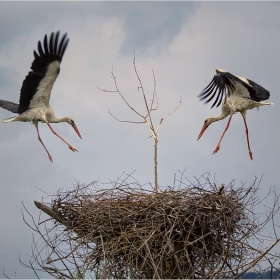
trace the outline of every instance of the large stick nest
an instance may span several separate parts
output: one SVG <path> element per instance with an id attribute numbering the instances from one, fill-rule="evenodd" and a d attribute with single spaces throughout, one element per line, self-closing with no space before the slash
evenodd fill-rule
<path id="1" fill-rule="evenodd" d="M 111 276 L 117 278 L 200 278 L 218 276 L 218 271 L 226 270 L 231 272 L 231 266 L 244 260 L 244 249 L 238 241 L 251 232 L 253 226 L 246 213 L 246 206 L 248 190 L 234 190 L 230 187 L 224 188 L 223 184 L 219 189 L 212 185 L 207 190 L 193 186 L 179 190 L 169 189 L 159 193 L 150 192 L 141 188 L 124 184 L 120 187 L 104 190 L 79 186 L 71 191 L 59 192 L 50 207 L 68 223 L 68 230 L 74 231 L 78 237 L 71 239 L 80 245 L 82 239 L 87 248 L 78 256 L 95 275 L 97 279 Z"/>

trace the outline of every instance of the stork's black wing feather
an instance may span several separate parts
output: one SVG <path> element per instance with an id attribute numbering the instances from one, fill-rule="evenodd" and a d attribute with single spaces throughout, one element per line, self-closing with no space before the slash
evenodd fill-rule
<path id="1" fill-rule="evenodd" d="M 15 103 L 8 101 L 4 100 L 0 100 L 0 107 L 1 107 L 9 111 L 14 113 L 18 113 L 18 107 L 19 105 Z"/>
<path id="2" fill-rule="evenodd" d="M 258 84 L 254 82 L 251 80 L 247 79 L 249 83 L 249 85 L 245 85 L 245 82 L 244 84 L 247 88 L 250 94 L 251 99 L 258 102 L 261 101 L 269 99 L 270 95 L 269 91 L 264 88 Z"/>
<path id="3" fill-rule="evenodd" d="M 60 42 L 59 39 L 59 31 L 51 33 L 50 39 L 49 41 L 47 35 L 45 35 L 43 43 L 43 48 L 40 40 L 38 43 L 38 53 L 34 50 L 34 60 L 31 66 L 31 70 L 28 74 L 23 82 L 21 89 L 20 96 L 18 111 L 19 115 L 28 109 L 31 101 L 33 97 L 37 91 L 38 86 L 41 80 L 45 77 L 49 64 L 55 61 L 61 62 L 69 40 L 67 37 L 67 33 L 65 33 Z"/>
<path id="4" fill-rule="evenodd" d="M 216 98 L 211 108 L 220 106 L 221 103 L 223 98 L 227 96 L 227 94 L 231 94 L 234 89 L 234 83 L 232 82 L 233 78 L 233 75 L 227 72 L 217 72 L 210 83 L 199 95 L 200 100 L 205 100 L 205 104 L 206 103 L 210 102 L 216 95 Z"/>

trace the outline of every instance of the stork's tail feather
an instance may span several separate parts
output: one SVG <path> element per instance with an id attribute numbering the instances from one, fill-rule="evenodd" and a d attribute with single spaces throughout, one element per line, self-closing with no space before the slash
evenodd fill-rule
<path id="1" fill-rule="evenodd" d="M 14 119 L 18 116 L 13 116 L 15 117 L 8 118 L 3 120 L 3 123 L 6 123 L 14 121 Z"/>
<path id="2" fill-rule="evenodd" d="M 270 106 L 274 106 L 274 103 L 270 102 L 264 102 L 262 101 L 258 103 L 260 104 L 258 108 L 257 106 L 257 110 L 259 110 L 261 106 L 267 105 Z"/>
<path id="3" fill-rule="evenodd" d="M 275 104 L 272 102 L 265 102 L 261 101 L 260 103 L 263 105 L 267 105 L 272 106 Z"/>

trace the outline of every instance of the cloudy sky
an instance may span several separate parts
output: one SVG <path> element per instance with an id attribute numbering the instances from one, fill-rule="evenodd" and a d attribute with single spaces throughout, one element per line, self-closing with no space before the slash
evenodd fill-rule
<path id="1" fill-rule="evenodd" d="M 60 74 L 52 90 L 51 103 L 57 117 L 69 116 L 75 120 L 83 139 L 79 138 L 67 123 L 53 124 L 54 129 L 79 151 L 74 153 L 43 124 L 39 124 L 41 136 L 55 162 L 50 163 L 42 146 L 38 140 L 34 126 L 27 123 L 0 123 L 0 182 L 0 275 L 3 270 L 12 278 L 33 278 L 35 274 L 19 265 L 18 257 L 28 261 L 32 236 L 31 230 L 23 223 L 21 215 L 22 201 L 34 216 L 38 217 L 39 212 L 32 201 L 44 198 L 45 193 L 54 194 L 59 188 L 72 187 L 76 182 L 87 183 L 96 180 L 104 182 L 135 170 L 134 176 L 141 183 L 153 182 L 153 141 L 146 126 L 118 122 L 108 114 L 109 108 L 116 117 L 126 120 L 140 121 L 125 105 L 117 94 L 100 92 L 96 87 L 114 90 L 110 72 L 113 67 L 120 89 L 129 102 L 142 113 L 145 109 L 137 89 L 139 85 L 133 71 L 133 51 L 135 51 L 137 68 L 150 101 L 153 90 L 152 69 L 156 77 L 159 106 L 153 122 L 158 123 L 161 117 L 173 110 L 182 97 L 182 104 L 179 110 L 164 121 L 159 133 L 159 183 L 162 187 L 173 184 L 174 174 L 186 169 L 185 175 L 191 181 L 208 171 L 216 182 L 227 184 L 234 179 L 236 187 L 247 181 L 248 186 L 254 179 L 263 176 L 261 183 L 261 195 L 265 195 L 272 185 L 279 191 L 280 171 L 279 143 L 280 103 L 279 87 L 280 83 L 280 2 L 0 2 L 0 99 L 18 102 L 21 85 L 29 70 L 38 41 L 43 39 L 44 35 L 58 30 L 69 33 L 70 42 L 62 62 Z M 205 105 L 196 97 L 211 80 L 216 68 L 221 68 L 257 82 L 270 91 L 275 106 L 249 111 L 247 115 L 253 160 L 249 158 L 243 121 L 240 114 L 235 115 L 221 145 L 221 149 L 216 155 L 212 153 L 225 127 L 227 120 L 213 124 L 198 142 L 197 138 L 206 117 L 220 115 L 220 108 L 210 110 L 210 105 Z M 0 110 L 0 120 L 14 115 L 5 110 Z"/>

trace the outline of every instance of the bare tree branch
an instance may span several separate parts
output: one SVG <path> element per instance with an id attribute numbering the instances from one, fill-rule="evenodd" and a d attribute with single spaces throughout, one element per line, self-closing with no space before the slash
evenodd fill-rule
<path id="1" fill-rule="evenodd" d="M 135 124 L 142 124 L 146 122 L 144 121 L 139 122 L 133 121 L 121 120 L 114 116 L 110 111 L 110 108 L 109 110 L 109 114 L 118 121 L 121 122 L 125 122 Z"/>
<path id="2" fill-rule="evenodd" d="M 121 120 L 114 115 L 109 110 L 109 114 L 119 122 L 124 122 L 134 124 L 141 124 L 145 123 L 147 126 L 154 140 L 154 190 L 157 194 L 159 188 L 158 179 L 158 162 L 157 158 L 158 148 L 158 132 L 163 120 L 172 114 L 180 107 L 181 103 L 181 98 L 179 104 L 172 112 L 167 114 L 167 115 L 160 119 L 159 123 L 156 130 L 153 123 L 152 112 L 157 110 L 159 104 L 158 97 L 156 89 L 156 80 L 155 75 L 153 69 L 152 71 L 154 84 L 152 97 L 150 105 L 148 103 L 146 95 L 143 84 L 137 69 L 136 64 L 136 57 L 134 52 L 133 60 L 133 64 L 134 72 L 136 76 L 139 83 L 137 87 L 138 92 L 140 90 L 142 94 L 143 99 L 146 112 L 145 114 L 139 113 L 126 99 L 119 89 L 117 82 L 117 79 L 112 68 L 111 75 L 112 79 L 113 77 L 114 82 L 115 90 L 98 89 L 104 92 L 115 92 L 119 94 L 127 106 L 136 114 L 143 120 L 141 121 L 135 121 Z"/>
<path id="3" fill-rule="evenodd" d="M 5 274 L 4 267 L 3 269 L 3 274 L 7 279 L 11 279 Z"/>
<path id="4" fill-rule="evenodd" d="M 171 115 L 172 114 L 176 111 L 178 110 L 181 105 L 182 101 L 181 103 L 181 98 L 180 101 L 177 107 L 171 112 L 162 118 L 161 119 L 156 130 L 156 134 L 157 134 L 162 123 L 164 119 Z"/>

